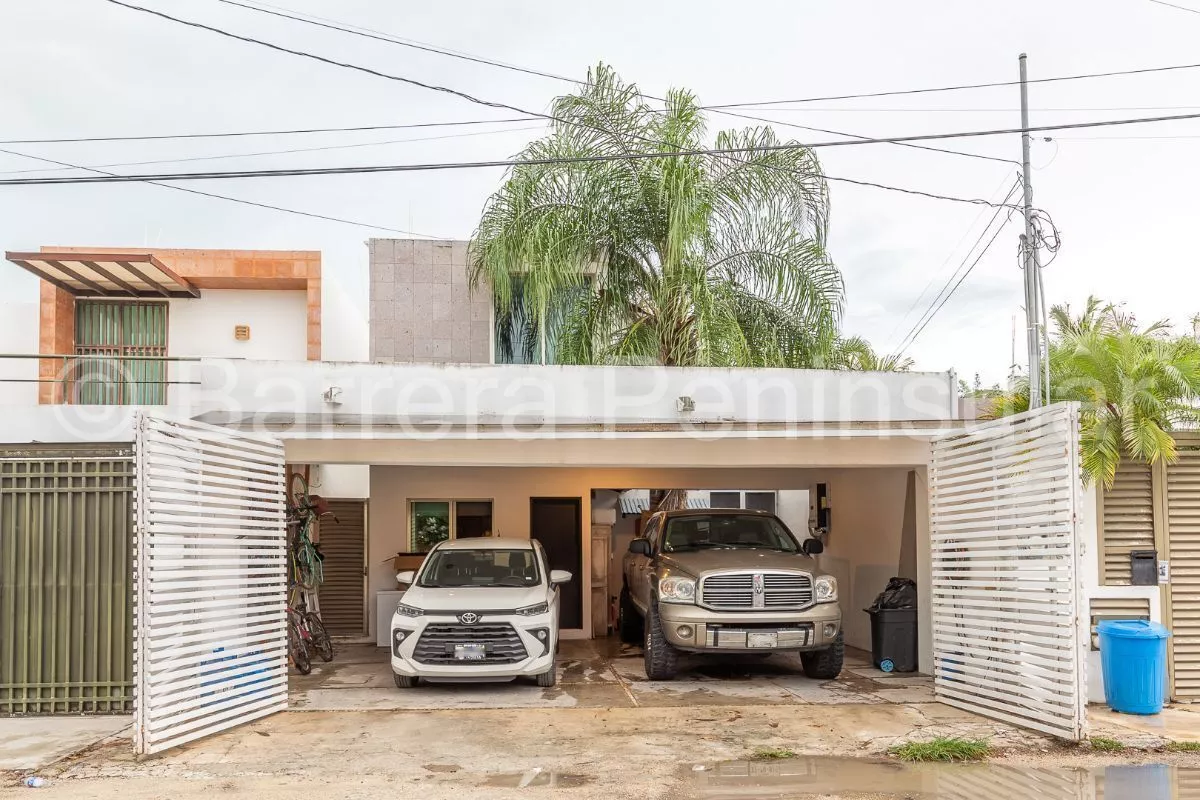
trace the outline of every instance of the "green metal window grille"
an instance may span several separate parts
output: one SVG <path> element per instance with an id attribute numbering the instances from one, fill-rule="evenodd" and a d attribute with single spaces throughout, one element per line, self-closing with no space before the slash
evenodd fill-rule
<path id="1" fill-rule="evenodd" d="M 76 360 L 73 373 L 73 403 L 92 405 L 166 405 L 168 372 L 167 361 L 154 358 L 167 356 L 167 304 L 163 302 L 94 301 L 80 300 L 76 302 L 75 348 Z"/>

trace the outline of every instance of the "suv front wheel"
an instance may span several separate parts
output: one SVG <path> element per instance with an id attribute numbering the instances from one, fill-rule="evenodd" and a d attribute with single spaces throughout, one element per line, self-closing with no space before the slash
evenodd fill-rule
<path id="1" fill-rule="evenodd" d="M 839 631 L 832 645 L 825 649 L 812 652 L 805 652 L 800 654 L 804 673 L 808 678 L 830 680 L 838 677 L 843 668 L 844 650 L 844 642 L 843 633 Z"/>
<path id="2" fill-rule="evenodd" d="M 657 608 L 657 601 L 651 600 L 645 624 L 644 651 L 644 661 L 647 678 L 651 680 L 671 680 L 677 675 L 680 652 L 667 641 L 662 629 L 660 617 Z"/>

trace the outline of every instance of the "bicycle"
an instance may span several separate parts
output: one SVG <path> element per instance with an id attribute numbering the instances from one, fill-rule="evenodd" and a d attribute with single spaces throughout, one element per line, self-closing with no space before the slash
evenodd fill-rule
<path id="1" fill-rule="evenodd" d="M 322 555 L 317 544 L 311 540 L 310 529 L 321 516 L 332 515 L 325 501 L 318 496 L 310 496 L 307 482 L 301 474 L 293 472 L 289 479 L 288 505 L 287 512 L 289 528 L 293 528 L 292 544 L 290 548 L 291 574 L 287 609 L 289 653 L 296 668 L 302 674 L 310 674 L 312 667 L 311 651 L 315 650 L 325 663 L 334 659 L 332 640 L 318 612 L 309 609 L 308 596 L 323 582 Z"/>
<path id="2" fill-rule="evenodd" d="M 311 528 L 321 516 L 332 515 L 323 498 L 310 496 L 308 483 L 300 473 L 294 471 L 289 478 L 288 502 L 287 513 L 289 526 L 295 526 L 291 552 L 293 564 L 293 581 L 306 589 L 313 589 L 323 582 L 323 558 L 318 545 L 311 540 Z"/>

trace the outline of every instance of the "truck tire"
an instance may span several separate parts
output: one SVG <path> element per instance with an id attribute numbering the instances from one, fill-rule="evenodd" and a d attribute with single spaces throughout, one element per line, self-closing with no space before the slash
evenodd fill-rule
<path id="1" fill-rule="evenodd" d="M 829 680 L 837 678 L 842 670 L 844 655 L 844 640 L 843 633 L 839 631 L 833 644 L 828 648 L 818 651 L 801 653 L 801 659 L 805 675 L 810 678 Z"/>
<path id="2" fill-rule="evenodd" d="M 621 642 L 631 645 L 637 645 L 642 643 L 643 631 L 643 623 L 627 587 L 623 587 L 620 593 L 618 612 L 618 633 Z"/>
<path id="3" fill-rule="evenodd" d="M 678 670 L 679 651 L 667 641 L 662 629 L 657 607 L 657 601 L 652 598 L 645 623 L 644 654 L 645 671 L 649 680 L 673 680 Z"/>

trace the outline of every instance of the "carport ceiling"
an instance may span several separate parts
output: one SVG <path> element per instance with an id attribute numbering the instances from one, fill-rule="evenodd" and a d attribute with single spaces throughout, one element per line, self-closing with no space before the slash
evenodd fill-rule
<path id="1" fill-rule="evenodd" d="M 47 251 L 43 252 L 7 252 L 6 257 L 9 261 L 53 285 L 73 295 L 83 297 L 200 298 L 200 290 L 149 253 L 92 253 Z"/>

